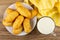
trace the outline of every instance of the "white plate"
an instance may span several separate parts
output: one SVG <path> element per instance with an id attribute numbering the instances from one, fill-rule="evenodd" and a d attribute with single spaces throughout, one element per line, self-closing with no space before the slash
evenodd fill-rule
<path id="1" fill-rule="evenodd" d="M 37 21 L 37 18 L 35 17 L 31 20 L 32 30 L 31 31 L 34 29 Z M 33 8 L 27 4 L 23 3 L 22 3 L 24 7 L 29 8 L 27 9 L 32 10 Z M 6 26 L 6 28 L 10 33 L 14 35 L 12 32 L 12 27 Z M 27 32 L 26 34 L 23 30 L 21 33 L 16 36 L 22 36 L 27 35 Z M 15 6 L 15 4 L 10 5 L 8 8 L 15 9 L 16 9 Z M 4 16 L 3 14 L 3 18 L 5 18 L 7 14 L 5 10 Z M 33 24 L 33 25 L 32 26 L 32 24 Z"/>

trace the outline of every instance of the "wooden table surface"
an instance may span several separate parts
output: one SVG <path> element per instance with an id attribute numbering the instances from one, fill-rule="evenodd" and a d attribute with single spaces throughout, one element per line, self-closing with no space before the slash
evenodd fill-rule
<path id="1" fill-rule="evenodd" d="M 20 36 L 20 37 L 12 35 L 6 30 L 2 23 L 2 20 L 4 12 L 9 5 L 17 1 L 24 1 L 22 0 L 0 0 L 0 40 L 60 40 L 60 28 L 58 27 L 55 28 L 55 33 L 58 35 L 55 37 L 52 35 L 43 35 L 39 33 L 36 27 L 35 28 L 31 33 L 25 36 Z"/>

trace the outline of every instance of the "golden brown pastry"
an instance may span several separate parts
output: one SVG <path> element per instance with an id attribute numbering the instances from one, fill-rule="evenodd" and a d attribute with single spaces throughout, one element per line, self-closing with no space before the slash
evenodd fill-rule
<path id="1" fill-rule="evenodd" d="M 6 16 L 4 20 L 10 23 L 14 21 L 15 18 L 19 15 L 17 11 L 14 11 L 12 12 Z"/>
<path id="2" fill-rule="evenodd" d="M 31 18 L 31 14 L 29 10 L 22 5 L 22 3 L 18 2 L 17 1 L 15 5 L 18 12 L 25 17 Z"/>
<path id="3" fill-rule="evenodd" d="M 23 28 L 21 25 L 22 25 L 24 18 L 23 16 L 19 15 L 16 19 L 14 23 L 13 24 L 13 34 L 18 34 L 22 32 Z"/>
<path id="4" fill-rule="evenodd" d="M 13 24 L 13 29 L 17 29 L 20 28 L 23 22 L 24 18 L 23 16 L 19 15 L 16 19 L 14 23 Z"/>
<path id="5" fill-rule="evenodd" d="M 20 2 L 16 2 L 15 5 L 17 7 L 22 6 L 24 5 Z"/>
<path id="6" fill-rule="evenodd" d="M 24 31 L 27 33 L 31 32 L 32 28 L 30 23 L 30 19 L 26 18 L 25 19 L 23 23 Z"/>
<path id="7" fill-rule="evenodd" d="M 16 35 L 22 32 L 23 29 L 21 25 L 20 28 L 16 29 L 13 29 L 12 32 L 15 36 Z"/>
<path id="8" fill-rule="evenodd" d="M 6 13 L 9 14 L 14 11 L 13 9 L 9 8 L 7 8 Z"/>
<path id="9" fill-rule="evenodd" d="M 4 20 L 2 22 L 4 26 L 12 26 L 12 23 L 9 23 Z"/>
<path id="10" fill-rule="evenodd" d="M 37 9 L 33 9 L 32 12 L 32 18 L 36 16 L 38 14 L 38 10 Z"/>

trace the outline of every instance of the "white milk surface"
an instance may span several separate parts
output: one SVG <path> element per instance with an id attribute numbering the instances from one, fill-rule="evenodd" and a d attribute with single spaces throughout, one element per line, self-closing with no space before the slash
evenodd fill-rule
<path id="1" fill-rule="evenodd" d="M 54 22 L 51 18 L 47 17 L 44 17 L 42 18 L 38 21 L 37 28 L 40 33 L 45 34 L 49 34 L 53 32 L 55 27 L 55 23 Z"/>

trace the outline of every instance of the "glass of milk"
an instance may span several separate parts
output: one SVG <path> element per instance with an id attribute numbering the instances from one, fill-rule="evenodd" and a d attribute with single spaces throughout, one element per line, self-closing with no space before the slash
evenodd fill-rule
<path id="1" fill-rule="evenodd" d="M 41 18 L 40 19 L 37 24 L 37 28 L 40 33 L 43 34 L 48 35 L 49 34 L 53 34 L 51 35 L 56 36 L 56 34 L 54 32 L 55 27 L 55 23 L 53 19 L 49 17 L 46 16 Z"/>

